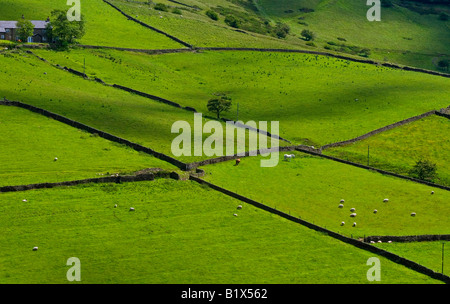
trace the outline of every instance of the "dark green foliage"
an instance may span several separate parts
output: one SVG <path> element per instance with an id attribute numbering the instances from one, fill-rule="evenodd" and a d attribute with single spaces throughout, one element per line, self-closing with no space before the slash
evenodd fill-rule
<path id="1" fill-rule="evenodd" d="M 31 22 L 31 21 L 24 19 L 22 19 L 17 22 L 17 29 L 19 37 L 19 39 L 23 42 L 27 42 L 28 37 L 29 37 L 33 36 L 34 30 L 34 26 Z"/>
<path id="2" fill-rule="evenodd" d="M 172 13 L 180 15 L 182 14 L 182 11 L 178 8 L 173 8 L 172 11 Z"/>
<path id="3" fill-rule="evenodd" d="M 155 10 L 165 11 L 166 12 L 168 11 L 168 7 L 165 4 L 161 3 L 156 3 L 154 7 Z"/>
<path id="4" fill-rule="evenodd" d="M 218 94 L 218 98 L 214 98 L 209 100 L 207 105 L 208 111 L 213 112 L 217 114 L 217 119 L 220 119 L 220 113 L 228 111 L 231 107 L 232 102 L 230 97 L 227 96 L 223 94 Z"/>
<path id="5" fill-rule="evenodd" d="M 215 12 L 211 10 L 207 10 L 205 14 L 213 20 L 217 21 L 219 18 L 218 19 L 218 14 Z"/>
<path id="6" fill-rule="evenodd" d="M 448 70 L 450 65 L 450 60 L 446 59 L 441 59 L 440 61 L 439 59 L 437 66 L 438 64 L 438 68 L 444 70 Z"/>
<path id="7" fill-rule="evenodd" d="M 274 30 L 278 38 L 284 38 L 288 35 L 290 31 L 290 27 L 286 24 L 279 22 L 276 26 Z"/>
<path id="8" fill-rule="evenodd" d="M 301 36 L 307 41 L 311 41 L 315 39 L 315 34 L 311 31 L 307 29 L 305 29 L 301 32 Z"/>
<path id="9" fill-rule="evenodd" d="M 47 26 L 47 35 L 49 40 L 54 48 L 63 49 L 67 48 L 70 45 L 77 43 L 77 40 L 83 37 L 85 33 L 85 22 L 83 14 L 80 21 L 69 21 L 67 18 L 66 11 L 62 10 L 52 10 L 50 21 Z"/>
<path id="10" fill-rule="evenodd" d="M 227 15 L 225 19 L 225 23 L 230 26 L 235 28 L 239 28 L 240 27 L 240 23 L 238 19 L 232 15 Z"/>
<path id="11" fill-rule="evenodd" d="M 418 160 L 412 170 L 410 172 L 411 175 L 421 180 L 427 180 L 431 181 L 437 176 L 436 169 L 436 164 L 428 160 Z"/>

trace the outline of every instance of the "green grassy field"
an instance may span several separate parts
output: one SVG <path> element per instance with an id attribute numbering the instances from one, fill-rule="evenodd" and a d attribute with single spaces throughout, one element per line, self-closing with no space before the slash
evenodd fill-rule
<path id="1" fill-rule="evenodd" d="M 396 70 L 321 56 L 302 54 L 247 52 L 213 52 L 148 55 L 138 53 L 106 50 L 72 50 L 69 54 L 40 50 L 35 50 L 37 54 L 56 64 L 65 65 L 81 70 L 86 59 L 86 73 L 92 77 L 97 76 L 109 83 L 117 83 L 174 101 L 184 106 L 190 106 L 207 114 L 206 102 L 217 92 L 226 92 L 233 100 L 233 107 L 224 117 L 236 119 L 237 103 L 239 103 L 239 119 L 245 121 L 280 121 L 280 135 L 294 143 L 312 143 L 316 146 L 353 138 L 389 124 L 432 110 L 448 106 L 448 79 L 419 73 Z"/>
<path id="2" fill-rule="evenodd" d="M 12 107 L 0 106 L 0 127 L 2 152 L 0 156 L 1 171 L 0 176 L 0 186 L 20 185 L 47 182 L 56 182 L 88 178 L 93 178 L 115 173 L 128 174 L 147 168 L 160 168 L 168 170 L 177 170 L 175 166 L 147 154 L 137 152 L 129 148 L 92 135 L 27 110 Z M 58 160 L 54 161 L 56 156 Z"/>
<path id="3" fill-rule="evenodd" d="M 217 185 L 265 204 L 318 225 L 354 238 L 372 235 L 448 234 L 450 228 L 447 216 L 450 207 L 448 203 L 450 195 L 447 191 L 361 169 L 344 164 L 296 152 L 296 157 L 291 162 L 282 160 L 284 153 L 280 153 L 280 160 L 278 166 L 271 168 L 260 168 L 260 157 L 249 157 L 242 160 L 238 167 L 232 161 L 202 167 L 206 172 L 205 180 Z M 357 217 L 350 217 L 350 208 L 356 208 Z M 338 208 L 341 198 L 345 200 L 343 208 Z M 417 213 L 416 217 L 411 216 L 412 211 Z M 386 198 L 390 199 L 388 203 L 382 202 Z M 356 227 L 352 227 L 353 222 L 357 223 Z M 436 191 L 433 196 L 430 191 Z M 372 213 L 376 208 L 377 214 Z M 340 225 L 344 220 L 345 226 Z"/>
<path id="4" fill-rule="evenodd" d="M 178 182 L 170 180 L 157 180 L 152 182 L 143 182 L 127 184 L 90 185 L 68 188 L 1 194 L 0 199 L 0 225 L 5 233 L 0 235 L 0 282 L 4 284 L 15 283 L 67 283 L 66 274 L 70 267 L 65 263 L 72 256 L 81 260 L 81 283 L 178 283 L 182 284 L 211 283 L 231 284 L 236 283 L 286 283 L 370 283 L 365 276 L 370 267 L 365 262 L 374 255 L 247 205 L 237 212 L 236 207 L 240 202 L 203 187 L 193 182 Z M 382 284 L 409 283 L 440 283 L 423 275 L 380 257 Z M 29 200 L 25 203 L 21 202 L 24 197 Z M 128 210 L 134 206 L 134 213 Z M 31 250 L 37 245 L 38 251 Z"/>
<path id="5" fill-rule="evenodd" d="M 363 1 L 328 0 L 324 1 L 310 0 L 283 0 L 279 1 L 259 0 L 257 2 L 262 14 L 273 20 L 280 20 L 289 24 L 292 32 L 298 35 L 304 29 L 309 29 L 316 34 L 315 43 L 318 49 L 322 49 L 326 46 L 331 47 L 328 42 L 340 43 L 350 46 L 354 45 L 371 49 L 370 57 L 382 61 L 394 62 L 436 70 L 436 63 L 438 58 L 448 58 L 450 54 L 448 40 L 449 22 L 439 20 L 437 14 L 421 14 L 399 5 L 399 1 L 393 1 L 395 6 L 381 9 L 381 22 L 369 22 L 365 16 L 370 7 Z M 424 8 L 433 7 L 440 11 L 449 12 L 448 7 L 424 5 Z M 302 8 L 314 9 L 314 12 L 300 12 Z"/>
<path id="6" fill-rule="evenodd" d="M 168 49 L 184 48 L 184 46 L 170 39 L 163 35 L 147 29 L 138 24 L 128 20 L 126 17 L 101 0 L 81 1 L 81 13 L 85 16 L 86 22 L 86 35 L 79 42 L 83 44 L 92 45 L 110 46 L 130 48 L 155 49 Z M 66 5 L 66 1 L 62 1 L 52 0 L 43 2 L 36 0 L 6 0 L 2 2 L 2 9 L 0 12 L 0 20 L 19 20 L 23 14 L 28 20 L 46 20 L 53 9 L 58 9 L 67 10 L 71 7 Z"/>
<path id="7" fill-rule="evenodd" d="M 228 26 L 223 21 L 225 16 L 219 16 L 219 21 L 214 21 L 205 15 L 206 10 L 216 5 L 209 2 L 202 5 L 203 11 L 187 10 L 183 10 L 181 16 L 170 12 L 163 12 L 153 9 L 149 10 L 147 5 L 137 2 L 131 2 L 118 0 L 109 1 L 131 16 L 138 16 L 138 19 L 197 47 L 248 47 L 271 48 L 294 49 L 305 48 L 305 42 L 298 39 L 281 39 L 248 31 L 237 30 Z M 218 2 L 226 7 L 230 7 L 239 12 L 243 12 L 242 8 L 223 1 Z M 167 5 L 183 8 L 183 7 L 170 2 L 166 2 Z"/>
<path id="8" fill-rule="evenodd" d="M 31 104 L 67 117 L 95 128 L 149 147 L 159 152 L 172 156 L 172 140 L 179 135 L 171 133 L 172 125 L 178 121 L 186 121 L 193 125 L 194 121 L 193 113 L 103 85 L 94 81 L 89 81 L 51 66 L 32 56 L 23 52 L 9 52 L 1 55 L 3 64 L 0 68 L 1 77 L 10 77 L 8 82 L 0 83 L 0 94 L 10 100 L 16 100 Z M 200 156 L 180 156 L 181 161 L 190 162 L 210 158 L 205 153 Z M 242 146 L 247 149 L 248 139 L 245 144 L 235 139 L 232 143 L 238 148 Z M 224 150 L 227 142 L 226 134 L 223 134 Z M 203 133 L 203 141 L 208 138 L 211 134 Z M 11 77 L 19 73 L 21 77 Z M 210 120 L 204 118 L 203 124 Z M 226 125 L 222 123 L 224 130 Z"/>
<path id="9" fill-rule="evenodd" d="M 450 150 L 450 140 L 448 136 L 450 132 L 450 121 L 446 118 L 436 116 L 432 116 L 420 120 L 376 135 L 366 139 L 347 146 L 327 149 L 322 152 L 325 154 L 367 165 L 368 149 L 370 153 L 370 166 L 394 172 L 405 175 L 410 175 L 410 171 L 418 160 L 423 159 L 427 159 L 436 164 L 437 172 L 437 177 L 434 182 L 440 184 L 450 186 L 450 169 L 449 165 L 450 161 L 449 154 L 444 151 Z"/>
<path id="10" fill-rule="evenodd" d="M 386 243 L 376 244 L 376 246 L 388 251 L 398 254 L 398 255 L 414 261 L 439 273 L 442 273 L 442 247 L 444 242 L 444 264 L 443 273 L 448 276 L 450 273 L 450 263 L 448 263 L 449 251 L 450 242 L 446 241 L 436 241 L 434 242 L 425 242 L 403 243 Z"/>

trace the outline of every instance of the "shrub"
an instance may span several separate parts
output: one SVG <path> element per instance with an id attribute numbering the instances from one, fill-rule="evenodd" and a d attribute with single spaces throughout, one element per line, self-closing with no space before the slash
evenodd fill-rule
<path id="1" fill-rule="evenodd" d="M 218 19 L 218 14 L 215 12 L 211 10 L 207 10 L 209 11 L 206 11 L 206 15 L 212 19 L 213 20 L 217 21 L 219 18 Z"/>
<path id="2" fill-rule="evenodd" d="M 161 3 L 156 3 L 154 7 L 155 10 L 165 11 L 166 12 L 168 11 L 168 7 L 165 4 Z"/>
<path id="3" fill-rule="evenodd" d="M 277 23 L 277 24 L 274 31 L 278 38 L 285 38 L 290 31 L 290 27 L 286 24 L 282 23 Z"/>
<path id="4" fill-rule="evenodd" d="M 225 19 L 225 23 L 230 26 L 235 28 L 239 28 L 240 24 L 239 20 L 232 15 L 227 15 Z"/>
<path id="5" fill-rule="evenodd" d="M 182 11 L 178 8 L 174 8 L 172 11 L 172 13 L 180 15 L 182 14 Z"/>
<path id="6" fill-rule="evenodd" d="M 301 32 L 301 36 L 307 41 L 311 41 L 315 39 L 315 35 L 312 31 L 305 29 Z"/>
<path id="7" fill-rule="evenodd" d="M 418 160 L 412 170 L 410 172 L 411 175 L 421 180 L 427 180 L 432 181 L 436 176 L 436 164 L 428 160 Z"/>
<path id="8" fill-rule="evenodd" d="M 440 61 L 439 59 L 437 66 L 438 64 L 438 68 L 444 70 L 448 70 L 450 65 L 450 61 L 447 59 L 441 59 Z"/>

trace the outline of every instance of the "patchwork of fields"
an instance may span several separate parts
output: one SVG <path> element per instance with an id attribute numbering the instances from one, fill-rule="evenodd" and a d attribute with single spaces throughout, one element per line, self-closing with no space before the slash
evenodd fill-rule
<path id="1" fill-rule="evenodd" d="M 340 1 L 292 0 L 279 1 L 204 0 L 156 1 L 167 6 L 166 12 L 145 1 L 95 0 L 82 2 L 87 30 L 79 45 L 63 51 L 42 47 L 30 49 L 5 42 L 0 49 L 0 98 L 29 104 L 143 146 L 186 164 L 215 158 L 205 151 L 200 155 L 173 155 L 174 122 L 193 124 L 195 112 L 203 114 L 202 123 L 215 122 L 225 131 L 227 124 L 207 108 L 207 100 L 224 93 L 232 99 L 232 107 L 221 115 L 233 121 L 279 122 L 281 140 L 272 144 L 286 149 L 277 156 L 277 167 L 261 168 L 262 156 L 237 157 L 187 170 L 125 144 L 121 144 L 22 108 L 0 104 L 0 241 L 0 284 L 23 283 L 67 283 L 67 258 L 78 257 L 82 262 L 81 283 L 130 284 L 430 284 L 449 283 L 450 265 L 441 270 L 441 244 L 450 235 L 449 117 L 432 115 L 344 146 L 321 150 L 324 145 L 347 140 L 419 114 L 449 107 L 449 74 L 436 75 L 318 55 L 268 50 L 197 49 L 203 47 L 316 50 L 298 35 L 302 28 L 315 28 L 318 46 L 344 36 L 349 42 L 373 48 L 373 59 L 437 70 L 428 59 L 448 55 L 448 22 L 437 21 L 435 15 L 422 16 L 397 4 L 383 15 L 387 21 L 378 27 L 358 18 L 368 7 Z M 107 176 L 121 176 L 163 170 L 153 181 L 102 183 L 8 192 L 3 187 L 60 182 Z M 54 8 L 68 8 L 59 1 L 4 1 L 5 9 L 0 10 L 0 20 L 18 20 L 21 14 L 32 20 L 45 19 Z M 321 157 L 320 153 L 367 166 L 369 146 L 369 166 L 407 176 L 418 159 L 427 159 L 436 164 L 437 176 L 431 185 L 388 175 Z M 330 231 L 320 232 L 190 180 L 190 175 Z M 334 233 L 364 243 L 366 237 L 431 235 L 441 237 L 442 241 L 364 244 L 374 250 L 332 237 Z M 224 23 L 230 13 L 253 25 L 261 21 L 268 28 L 280 23 L 289 24 L 291 31 L 284 39 L 248 28 L 235 28 Z M 230 138 L 215 129 L 215 147 L 222 140 L 224 153 L 228 144 L 249 151 L 251 130 L 245 130 L 246 139 Z M 382 281 L 368 281 L 368 261 L 372 256 L 381 260 Z M 137 23 L 136 19 L 192 45 L 191 49 L 163 34 Z M 320 154 L 313 155 L 295 150 L 300 144 Z M 402 53 L 409 58 L 380 58 L 390 53 Z M 211 130 L 202 132 L 200 141 L 211 140 Z M 205 11 L 218 11 L 218 20 L 212 20 Z M 144 93 L 140 95 L 121 90 L 117 85 Z M 358 25 L 368 34 L 364 37 L 353 30 Z M 332 30 L 323 19 L 336 25 Z M 284 154 L 296 155 L 287 161 Z M 179 105 L 163 103 L 162 98 Z M 82 45 L 99 46 L 95 50 Z M 142 49 L 125 51 L 115 48 Z M 393 260 L 391 252 L 401 257 Z M 127 18 L 119 9 L 136 20 Z"/>

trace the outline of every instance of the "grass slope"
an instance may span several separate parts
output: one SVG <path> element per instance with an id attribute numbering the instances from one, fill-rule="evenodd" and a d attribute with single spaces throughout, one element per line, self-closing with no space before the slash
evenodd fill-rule
<path id="1" fill-rule="evenodd" d="M 446 241 L 437 241 L 435 242 L 424 242 L 402 243 L 388 243 L 376 244 L 376 246 L 399 255 L 406 258 L 417 262 L 439 273 L 442 273 L 442 248 L 444 243 L 444 267 L 443 272 L 446 276 L 450 274 L 450 265 L 447 261 L 449 254 L 449 250 L 450 242 Z"/>
<path id="2" fill-rule="evenodd" d="M 80 41 L 81 44 L 148 49 L 183 48 L 182 45 L 170 39 L 163 35 L 147 29 L 138 24 L 131 21 L 107 4 L 100 0 L 90 0 L 88 1 L 81 1 L 81 13 L 86 17 L 86 34 Z M 28 20 L 45 20 L 50 14 L 53 9 L 58 9 L 67 10 L 71 7 L 66 5 L 66 1 L 51 0 L 46 1 L 32 0 L 6 0 L 2 2 L 2 9 L 0 12 L 0 20 L 19 20 L 23 14 Z"/>
<path id="3" fill-rule="evenodd" d="M 205 180 L 285 212 L 334 231 L 356 238 L 372 235 L 406 235 L 429 234 L 448 234 L 450 230 L 448 219 L 450 192 L 388 176 L 297 152 L 297 157 L 290 162 L 284 160 L 281 152 L 278 166 L 271 168 L 260 168 L 260 157 L 249 157 L 242 160 L 239 166 L 234 166 L 234 162 L 227 162 L 202 167 L 206 172 Z M 356 208 L 356 218 L 350 217 L 350 208 Z M 338 208 L 341 198 L 345 200 L 343 208 Z M 417 213 L 416 217 L 411 216 L 412 211 Z M 386 198 L 390 199 L 388 203 L 382 202 Z M 357 227 L 352 227 L 353 222 L 357 223 Z M 379 213 L 372 213 L 376 208 Z M 340 225 L 344 220 L 345 226 Z M 431 195 L 433 189 L 435 194 Z"/>
<path id="4" fill-rule="evenodd" d="M 439 58 L 446 58 L 450 56 L 449 42 L 450 22 L 438 20 L 438 15 L 432 14 L 421 14 L 399 5 L 400 1 L 393 1 L 395 6 L 388 8 L 383 7 L 381 11 L 381 22 L 369 22 L 366 17 L 367 12 L 370 7 L 363 1 L 328 0 L 324 1 L 310 0 L 283 0 L 274 2 L 270 0 L 257 0 L 258 6 L 263 14 L 273 20 L 280 20 L 289 24 L 293 32 L 298 34 L 304 29 L 308 29 L 316 33 L 315 43 L 319 49 L 330 45 L 326 42 L 341 43 L 369 48 L 374 59 L 394 62 L 436 70 L 436 64 Z M 439 11 L 450 12 L 447 6 L 433 6 Z M 302 8 L 314 9 L 314 12 L 301 12 Z M 427 9 L 430 5 L 421 4 Z M 339 41 L 338 38 L 344 38 L 346 41 Z"/>
<path id="5" fill-rule="evenodd" d="M 211 283 L 231 284 L 236 283 L 358 283 L 370 283 L 365 276 L 370 267 L 366 265 L 367 260 L 374 255 L 247 205 L 237 212 L 236 207 L 240 202 L 203 187 L 193 182 L 178 182 L 171 180 L 157 180 L 153 182 L 132 183 L 120 185 L 98 185 L 4 194 L 0 195 L 0 225 L 3 232 L 0 237 L 0 283 L 67 283 L 66 274 L 69 268 L 66 264 L 68 257 L 78 257 L 81 264 L 81 283 L 178 283 L 182 284 Z M 380 257 L 382 274 L 380 283 L 440 283 L 425 276 Z M 39 246 L 39 251 L 32 251 L 33 246 Z M 128 211 L 131 206 L 136 207 L 134 212 Z M 25 203 L 21 202 L 24 197 L 29 200 Z"/>
<path id="6" fill-rule="evenodd" d="M 432 110 L 448 106 L 447 96 L 450 92 L 447 78 L 412 72 L 397 70 L 327 57 L 302 54 L 247 52 L 212 52 L 153 55 L 107 50 L 73 50 L 69 53 L 58 53 L 40 50 L 35 52 L 54 63 L 81 69 L 85 58 L 88 75 L 97 76 L 109 83 L 118 83 L 192 107 L 203 113 L 207 113 L 206 102 L 217 92 L 226 92 L 233 100 L 233 106 L 230 112 L 223 115 L 232 119 L 236 117 L 237 103 L 239 103 L 239 119 L 245 121 L 280 121 L 280 135 L 296 143 L 312 143 L 316 146 L 353 138 L 389 124 Z"/>
<path id="7" fill-rule="evenodd" d="M 0 54 L 3 63 L 0 67 L 0 79 L 9 79 L 0 83 L 0 96 L 4 96 L 10 100 L 19 100 L 45 109 L 67 117 L 95 128 L 143 145 L 172 156 L 172 140 L 179 135 L 171 133 L 172 126 L 175 122 L 184 121 L 193 124 L 195 115 L 191 112 L 170 106 L 91 81 L 87 80 L 51 66 L 31 55 L 21 52 L 14 51 Z M 180 160 L 188 162 L 209 158 L 205 153 L 200 156 L 181 156 Z M 240 141 L 234 140 L 229 143 L 242 146 Z M 204 141 L 211 135 L 205 132 L 202 136 Z M 228 140 L 224 137 L 224 148 Z M 203 124 L 210 120 L 204 118 Z M 21 75 L 21 77 L 14 77 L 14 75 Z M 244 145 L 249 145 L 247 141 Z"/>
<path id="8" fill-rule="evenodd" d="M 1 171 L 0 176 L 0 186 L 29 184 L 47 182 L 55 182 L 98 177 L 109 174 L 118 173 L 131 173 L 146 168 L 163 168 L 169 170 L 174 170 L 178 168 L 147 154 L 139 153 L 129 148 L 111 142 L 26 110 L 12 107 L 0 106 L 0 141 L 2 148 L 2 152 L 0 156 Z M 58 161 L 54 161 L 54 157 L 58 157 Z"/>
<path id="9" fill-rule="evenodd" d="M 366 139 L 347 146 L 328 149 L 323 151 L 324 154 L 335 156 L 344 159 L 363 164 L 367 164 L 367 160 L 368 146 L 370 150 L 370 166 L 391 171 L 405 175 L 409 175 L 409 172 L 418 160 L 423 159 L 427 159 L 436 164 L 438 177 L 433 182 L 445 185 L 450 186 L 450 160 L 449 155 L 446 151 L 450 150 L 450 140 L 448 136 L 450 133 L 450 123 L 449 119 L 437 116 L 432 116 L 420 120 L 376 135 Z"/>

